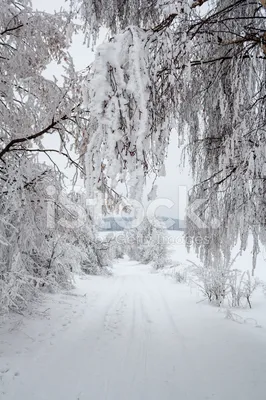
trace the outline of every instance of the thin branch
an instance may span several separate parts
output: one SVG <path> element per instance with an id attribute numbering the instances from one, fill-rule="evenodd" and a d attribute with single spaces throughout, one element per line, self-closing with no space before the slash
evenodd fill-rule
<path id="1" fill-rule="evenodd" d="M 165 19 L 158 25 L 155 27 L 151 29 L 153 32 L 159 32 L 165 28 L 169 27 L 178 15 L 177 13 L 173 13 L 170 15 Z M 196 2 L 195 0 L 191 6 L 191 9 L 193 9 L 199 6 L 201 6 L 209 0 L 197 0 Z"/>
<path id="2" fill-rule="evenodd" d="M 11 151 L 20 151 L 33 152 L 42 153 L 53 152 L 63 156 L 67 158 L 70 163 L 71 164 L 72 164 L 84 174 L 84 171 L 80 164 L 79 164 L 71 158 L 71 157 L 68 152 L 66 153 L 58 151 L 60 150 L 52 149 L 38 149 L 16 148 L 12 148 Z"/>
<path id="3" fill-rule="evenodd" d="M 11 32 L 20 28 L 24 26 L 24 24 L 21 24 L 17 26 L 12 28 L 6 28 L 4 31 L 0 32 L 0 35 L 3 35 L 7 33 Z"/>
<path id="4" fill-rule="evenodd" d="M 69 119 L 69 115 L 65 115 L 55 122 L 54 118 L 53 118 L 51 123 L 46 127 L 40 131 L 32 135 L 20 138 L 13 139 L 4 147 L 0 153 L 0 159 L 2 159 L 5 154 L 15 145 L 20 143 L 24 143 L 31 140 L 38 138 L 42 136 L 46 133 L 50 131 L 51 129 L 55 129 L 57 124 L 62 121 Z M 76 107 L 72 109 L 73 112 Z"/>

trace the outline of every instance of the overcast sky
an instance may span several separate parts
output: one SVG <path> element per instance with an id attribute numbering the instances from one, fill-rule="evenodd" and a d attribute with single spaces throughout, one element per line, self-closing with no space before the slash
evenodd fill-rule
<path id="1" fill-rule="evenodd" d="M 186 203 L 186 196 L 185 198 L 186 186 L 189 190 L 192 184 L 192 181 L 188 167 L 180 168 L 181 155 L 181 151 L 178 147 L 177 135 L 172 133 L 168 156 L 166 163 L 166 177 L 159 178 L 157 181 L 158 189 L 158 197 L 163 198 L 170 199 L 175 205 L 169 210 L 165 207 L 158 210 L 159 214 L 177 218 L 184 219 L 184 215 Z M 81 70 L 88 66 L 94 59 L 94 54 L 92 50 L 83 44 L 83 39 L 82 35 L 75 35 L 70 51 L 77 69 Z M 67 3 L 63 0 L 33 0 L 33 5 L 36 9 L 50 12 L 59 11 L 61 7 L 66 7 Z M 48 78 L 52 78 L 54 74 L 58 79 L 62 72 L 62 68 L 54 63 L 47 69 L 45 74 Z M 58 157 L 56 161 L 60 168 L 60 169 L 65 170 L 66 175 L 70 177 L 73 176 L 73 169 L 66 169 L 66 162 L 62 157 Z M 53 135 L 48 135 L 45 139 L 45 144 L 47 147 L 58 146 L 59 140 Z M 104 41 L 104 35 L 99 40 Z M 143 203 L 147 204 L 145 198 Z M 81 180 L 78 184 L 82 185 Z M 148 186 L 150 186 L 150 182 L 148 182 Z M 147 187 L 147 193 L 149 190 Z"/>

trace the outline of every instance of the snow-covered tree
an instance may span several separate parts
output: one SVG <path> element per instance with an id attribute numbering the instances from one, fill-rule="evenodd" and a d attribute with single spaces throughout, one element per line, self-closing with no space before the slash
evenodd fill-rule
<path id="1" fill-rule="evenodd" d="M 167 254 L 167 232 L 165 228 L 161 222 L 157 219 L 151 220 L 145 218 L 143 222 L 137 227 L 125 232 L 125 236 L 126 252 L 130 258 L 145 264 L 151 263 L 155 269 L 159 269 L 164 267 L 168 263 Z"/>
<path id="2" fill-rule="evenodd" d="M 110 274 L 110 270 L 111 269 L 107 268 L 112 266 L 112 262 L 115 257 L 115 255 L 112 250 L 112 241 L 109 239 L 100 238 L 93 228 L 93 225 L 88 222 L 82 227 L 75 231 L 76 240 L 75 245 L 83 251 L 84 257 L 81 263 L 81 269 L 85 274 L 92 275 L 103 275 Z"/>
<path id="3" fill-rule="evenodd" d="M 19 2 L 1 0 L 0 5 L 1 10 L 0 23 L 0 65 L 1 75 L 0 88 L 1 100 L 0 104 L 1 120 L 0 132 L 1 138 L 0 159 L 3 164 L 11 152 L 18 152 L 23 155 L 25 151 L 35 151 L 38 146 L 38 151 L 55 152 L 57 149 L 47 149 L 43 148 L 41 140 L 45 134 L 59 135 L 62 143 L 61 154 L 67 153 L 65 146 L 71 137 L 82 140 L 82 133 L 86 126 L 86 115 L 79 106 L 81 102 L 81 91 L 79 83 L 81 78 L 75 71 L 72 60 L 67 51 L 70 44 L 72 34 L 76 29 L 68 13 L 63 11 L 59 13 L 51 14 L 43 12 L 33 11 L 29 0 L 23 0 Z M 63 62 L 65 71 L 63 78 L 63 83 L 59 85 L 56 79 L 52 81 L 44 78 L 43 73 L 51 61 Z"/>
<path id="4" fill-rule="evenodd" d="M 79 267 L 84 255 L 74 243 L 69 231 L 56 226 L 50 227 L 48 219 L 49 204 L 54 203 L 55 215 L 50 216 L 51 220 L 56 220 L 58 215 L 64 215 L 66 211 L 57 199 L 49 197 L 49 186 L 58 194 L 63 190 L 61 174 L 53 158 L 54 154 L 59 153 L 82 172 L 82 167 L 72 158 L 69 152 L 70 145 L 79 149 L 83 139 L 82 133 L 87 125 L 87 112 L 81 107 L 82 97 L 80 82 L 82 78 L 75 71 L 71 58 L 67 52 L 72 36 L 76 29 L 70 13 L 63 11 L 53 14 L 43 12 L 33 11 L 31 1 L 26 0 L 14 1 L 0 0 L 0 112 L 1 116 L 0 131 L 0 252 L 1 256 L 0 273 L 0 307 L 2 312 L 11 309 L 18 311 L 27 306 L 29 300 L 42 288 L 48 289 L 71 284 L 71 270 Z M 43 73 L 51 61 L 63 63 L 65 72 L 60 85 L 56 79 L 52 81 L 44 77 Z M 41 139 L 48 134 L 56 136 L 61 144 L 61 148 L 45 148 Z M 45 154 L 51 166 L 41 164 L 36 157 L 40 153 Z"/>
<path id="5" fill-rule="evenodd" d="M 61 207 L 56 198 L 50 199 L 47 188 L 52 187 L 60 192 L 62 188 L 57 173 L 32 159 L 24 157 L 13 159 L 13 175 L 9 174 L 6 181 L 2 182 L 0 194 L 1 203 L 0 236 L 0 252 L 1 256 L 0 279 L 0 307 L 2 312 L 11 309 L 18 311 L 27 307 L 29 301 L 41 288 L 50 289 L 60 286 L 69 286 L 72 280 L 70 272 L 73 265 L 73 259 L 71 260 L 74 250 L 65 232 L 49 225 L 48 208 L 50 201 L 54 203 L 53 207 L 58 212 Z M 75 261 L 77 265 L 79 259 L 77 255 L 78 251 L 75 251 Z"/>
<path id="6" fill-rule="evenodd" d="M 110 259 L 121 259 L 123 258 L 125 253 L 123 239 L 121 244 L 121 237 L 113 233 L 109 233 L 106 237 L 106 242 L 108 243 L 109 249 Z"/>
<path id="7" fill-rule="evenodd" d="M 203 260 L 208 263 L 228 256 L 240 237 L 241 249 L 245 249 L 249 232 L 254 236 L 254 267 L 259 249 L 259 240 L 265 241 L 265 89 L 266 36 L 265 31 L 266 12 L 264 0 L 183 0 L 151 1 L 129 0 L 121 2 L 116 0 L 99 2 L 91 0 L 79 0 L 82 5 L 82 14 L 94 37 L 99 32 L 100 26 L 105 25 L 114 36 L 107 42 L 98 47 L 95 62 L 91 65 L 84 91 L 85 101 L 90 111 L 90 132 L 95 132 L 90 137 L 87 150 L 90 155 L 86 167 L 93 185 L 102 177 L 101 162 L 106 164 L 105 175 L 113 182 L 126 180 L 129 172 L 136 180 L 130 196 L 137 197 L 135 189 L 142 190 L 145 175 L 152 172 L 156 175 L 164 174 L 164 163 L 171 129 L 177 129 L 181 141 L 185 139 L 188 155 L 196 183 L 190 197 L 190 204 L 199 199 L 205 199 L 204 204 L 196 211 L 203 222 L 200 226 L 193 221 L 188 220 L 188 231 L 190 235 L 207 235 L 212 238 L 211 242 L 201 241 L 198 251 Z"/>

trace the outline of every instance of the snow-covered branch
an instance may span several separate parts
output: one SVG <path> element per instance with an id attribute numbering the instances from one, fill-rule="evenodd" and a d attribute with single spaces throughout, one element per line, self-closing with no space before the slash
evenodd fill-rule
<path id="1" fill-rule="evenodd" d="M 264 222 L 260 227 L 260 222 L 265 220 L 265 207 L 260 200 L 265 192 L 265 56 L 265 11 L 260 1 L 232 0 L 208 2 L 208 9 L 201 8 L 205 2 L 173 1 L 147 5 L 148 19 L 137 17 L 133 3 L 129 0 L 125 2 L 131 11 L 128 18 L 121 17 L 121 21 L 129 23 L 129 27 L 98 48 L 96 59 L 90 69 L 85 89 L 86 102 L 91 114 L 91 131 L 88 153 L 94 155 L 88 160 L 87 168 L 94 183 L 99 180 L 101 163 L 96 155 L 100 154 L 111 182 L 126 180 L 128 173 L 137 175 L 136 186 L 141 190 L 142 175 L 152 172 L 160 176 L 167 153 L 170 131 L 177 128 L 181 141 L 184 137 L 189 143 L 188 154 L 196 183 L 190 197 L 191 203 L 197 199 L 207 199 L 201 210 L 209 236 L 214 238 L 212 244 L 199 249 L 202 257 L 209 260 L 229 251 L 236 243 L 240 235 L 242 241 L 241 248 L 245 248 L 249 231 L 264 240 Z M 123 27 L 118 14 L 115 26 L 109 22 L 109 7 L 96 16 L 113 32 Z M 195 225 L 188 222 L 190 234 L 196 234 L 198 230 Z M 259 250 L 256 238 L 254 244 L 254 263 Z"/>

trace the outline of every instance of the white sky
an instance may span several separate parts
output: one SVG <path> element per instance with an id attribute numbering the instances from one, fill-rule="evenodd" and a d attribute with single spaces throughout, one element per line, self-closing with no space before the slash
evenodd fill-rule
<path id="1" fill-rule="evenodd" d="M 165 206 L 158 210 L 158 214 L 180 219 L 184 219 L 186 203 L 186 188 L 190 188 L 192 184 L 192 180 L 187 167 L 180 169 L 181 153 L 181 149 L 178 148 L 177 138 L 175 134 L 172 134 L 169 148 L 168 157 L 166 163 L 166 177 L 159 178 L 157 181 L 158 189 L 157 193 L 159 198 L 164 198 L 169 199 L 175 204 L 169 211 Z M 88 66 L 94 59 L 94 54 L 92 50 L 83 44 L 83 35 L 75 35 L 70 51 L 77 69 L 81 70 Z M 33 0 L 33 5 L 36 9 L 50 12 L 59 11 L 61 7 L 67 7 L 67 3 L 63 0 Z M 50 79 L 55 75 L 58 79 L 62 72 L 62 68 L 54 62 L 48 69 L 45 74 Z M 66 160 L 59 156 L 55 159 L 60 169 L 65 170 L 65 174 L 69 177 L 73 176 L 74 170 L 70 168 L 66 169 Z M 48 135 L 44 140 L 46 147 L 59 146 L 59 139 L 54 135 Z M 144 203 L 146 206 L 147 202 L 144 198 Z M 77 182 L 82 186 L 82 181 Z M 42 161 L 49 161 L 43 158 Z M 104 40 L 104 35 L 100 40 Z M 149 187 L 150 182 L 147 183 Z M 147 187 L 147 192 L 149 191 Z"/>

